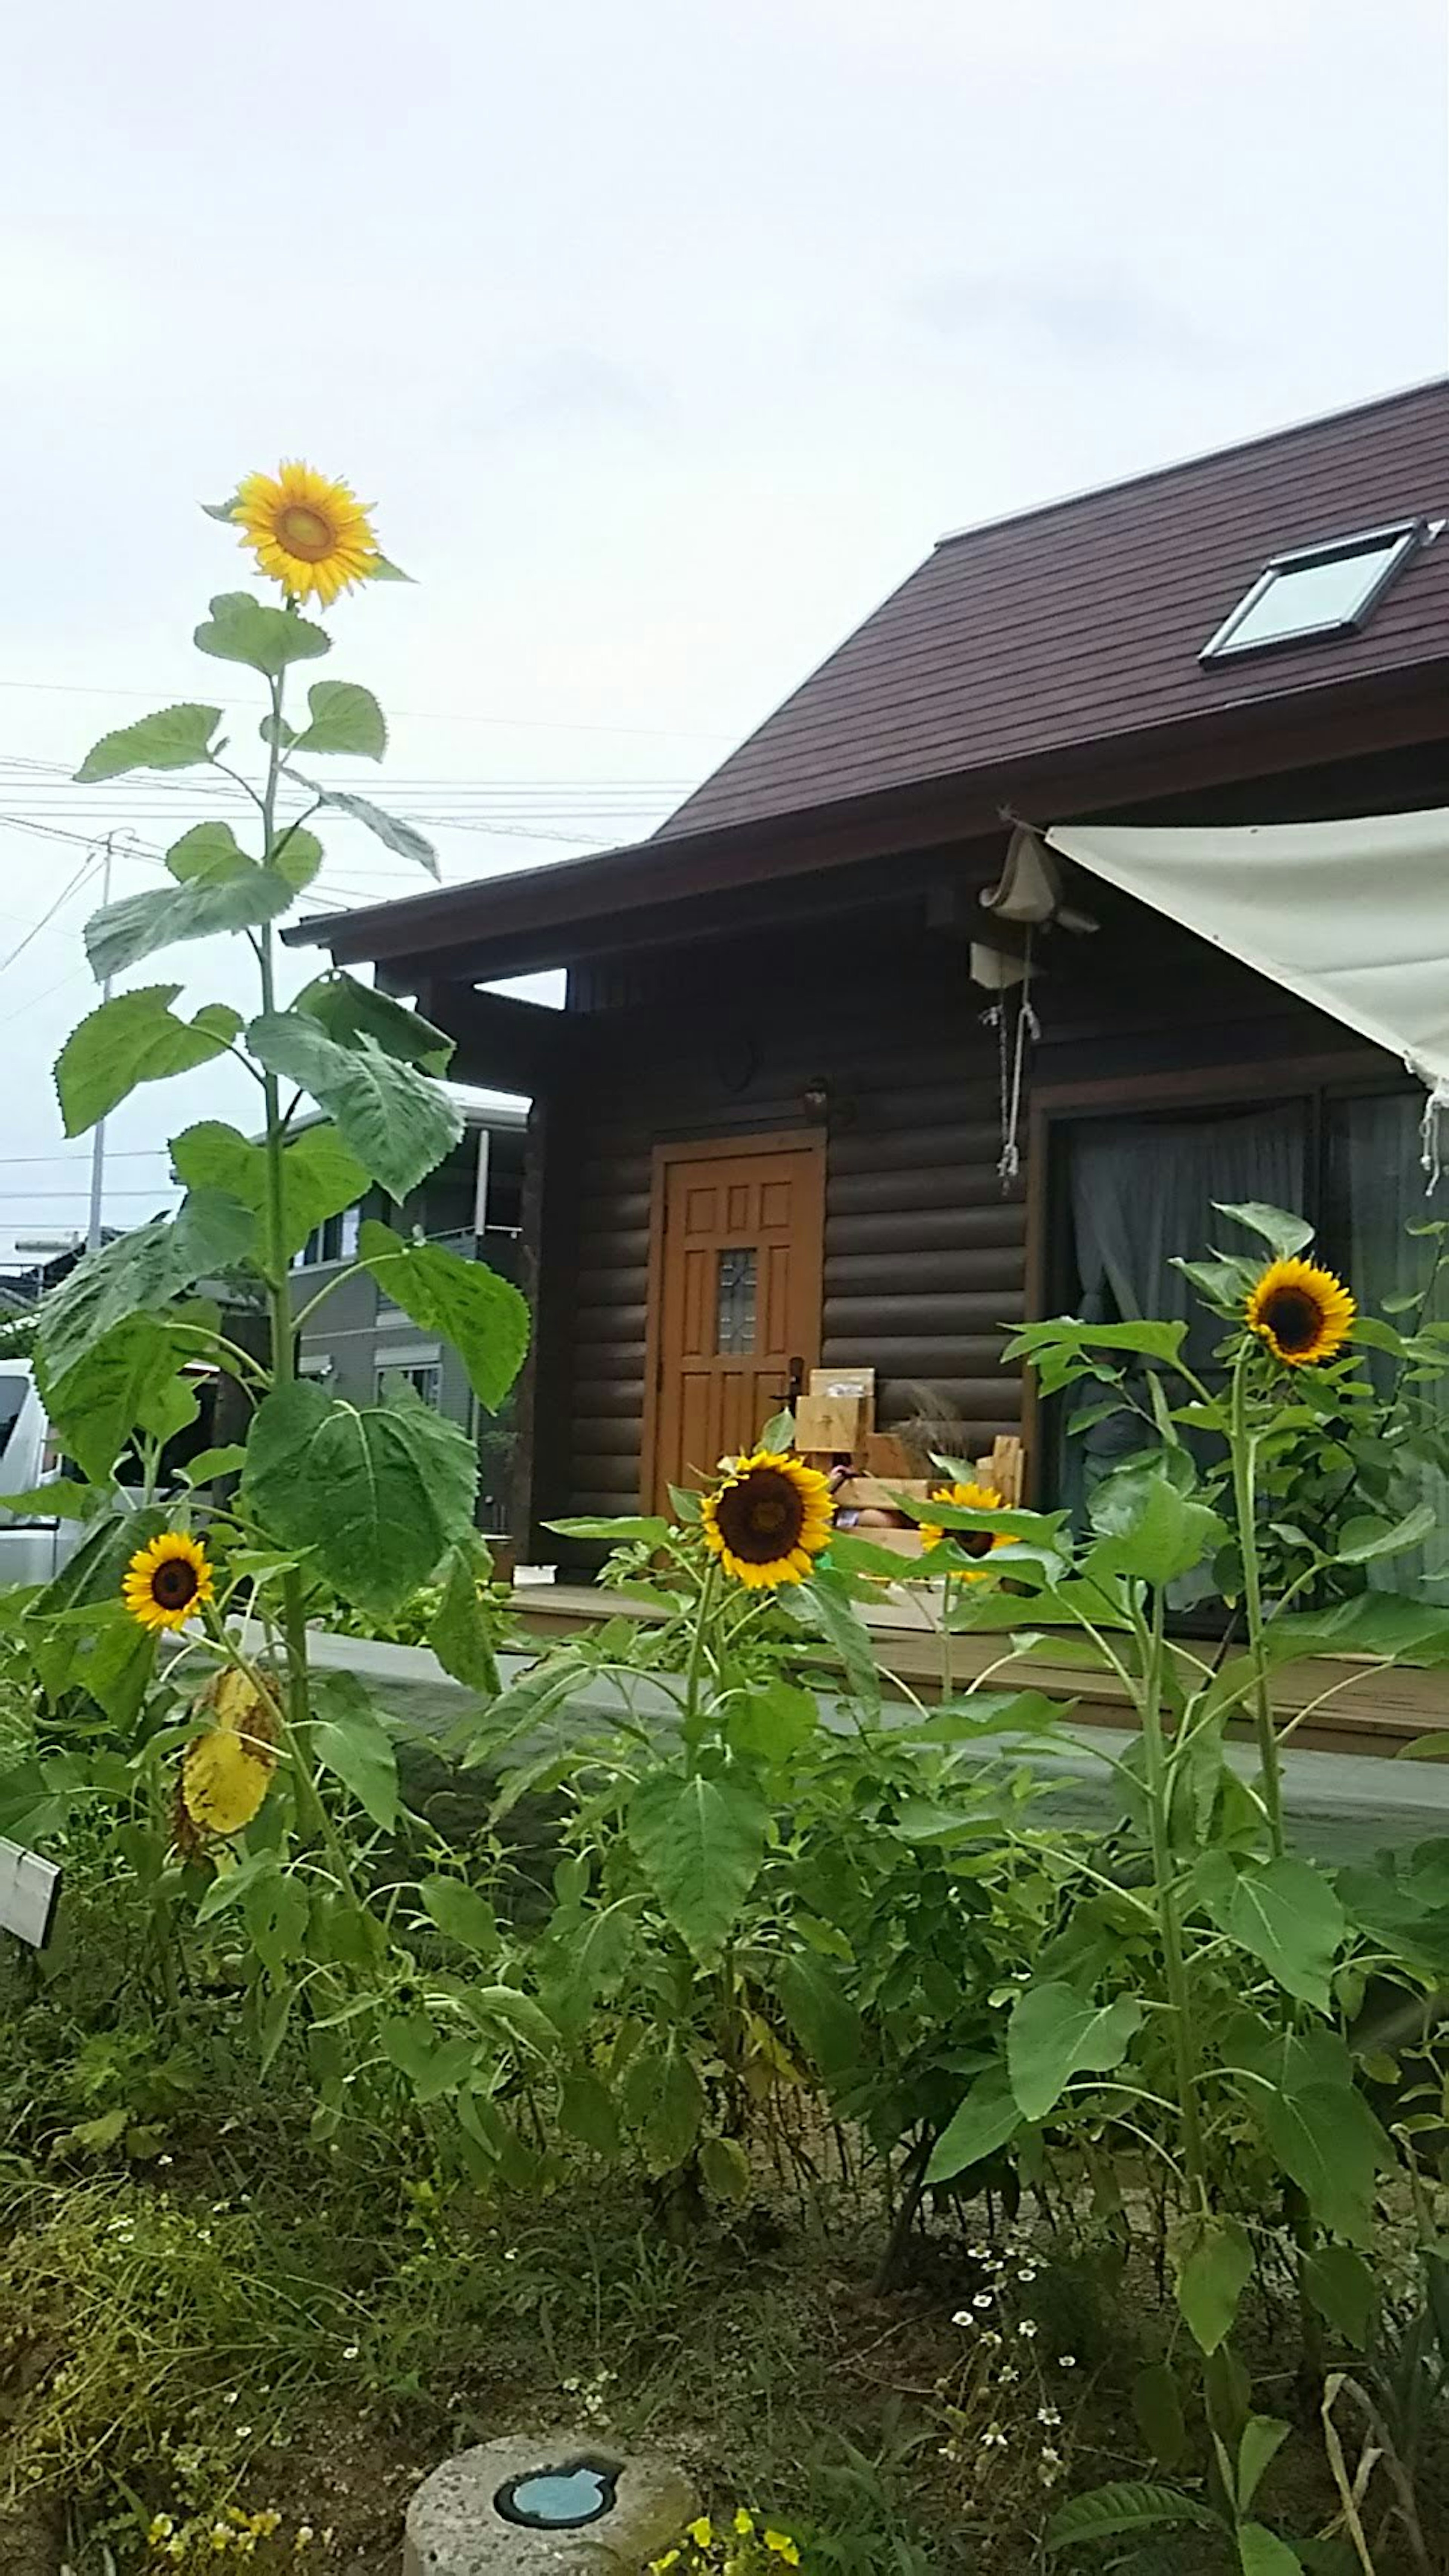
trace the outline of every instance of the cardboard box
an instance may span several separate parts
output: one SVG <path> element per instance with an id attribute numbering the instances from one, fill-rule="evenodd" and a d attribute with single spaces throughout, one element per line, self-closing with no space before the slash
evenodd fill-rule
<path id="1" fill-rule="evenodd" d="M 904 1445 L 896 1435 L 872 1430 L 867 1435 L 864 1446 L 863 1465 L 867 1475 L 898 1481 L 910 1478 L 913 1473 L 911 1462 Z"/>
<path id="2" fill-rule="evenodd" d="M 863 1540 L 906 1558 L 919 1558 L 923 1552 L 919 1530 L 915 1528 L 871 1526 L 856 1533 L 846 1531 L 845 1535 L 857 1535 Z"/>
<path id="3" fill-rule="evenodd" d="M 810 1396 L 833 1399 L 858 1398 L 863 1406 L 862 1429 L 867 1434 L 874 1428 L 876 1373 L 874 1366 L 856 1368 L 813 1368 L 810 1374 Z"/>
<path id="4" fill-rule="evenodd" d="M 865 1400 L 859 1393 L 834 1398 L 812 1393 L 798 1399 L 795 1410 L 797 1450 L 853 1458 L 867 1431 Z"/>

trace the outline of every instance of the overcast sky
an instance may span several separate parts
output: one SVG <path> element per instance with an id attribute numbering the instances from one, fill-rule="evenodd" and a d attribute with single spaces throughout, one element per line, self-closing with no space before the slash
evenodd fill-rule
<path id="1" fill-rule="evenodd" d="M 195 818 L 180 781 L 73 797 L 59 783 L 95 735 L 175 696 L 244 696 L 248 676 L 194 655 L 188 636 L 210 593 L 245 579 L 245 557 L 195 506 L 290 453 L 348 477 L 377 508 L 382 545 L 418 577 L 340 607 L 332 674 L 367 680 L 394 713 L 394 750 L 376 790 L 416 816 L 462 815 L 436 836 L 453 878 L 542 861 L 649 829 L 924 554 L 941 531 L 1420 380 L 1449 362 L 1449 10 L 1433 0 L 637 0 L 543 0 L 537 7 L 329 0 L 249 18 L 167 0 L 76 0 L 8 14 L 0 304 L 0 459 L 6 496 L 0 648 L 0 815 L 84 836 L 115 820 L 156 851 Z M 92 995 L 79 946 L 84 889 L 0 976 L 0 1243 L 83 1215 L 86 1149 L 62 1147 L 47 1066 Z M 243 1099 L 196 1079 L 147 1091 L 113 1120 L 108 1218 L 134 1222 L 157 1200 L 168 1132 Z M 85 859 L 84 846 L 1 821 L 0 954 L 8 955 Z M 349 827 L 319 887 L 334 902 L 413 888 Z M 190 998 L 250 998 L 225 954 L 194 949 L 130 979 L 186 974 Z M 161 881 L 133 858 L 116 891 Z"/>

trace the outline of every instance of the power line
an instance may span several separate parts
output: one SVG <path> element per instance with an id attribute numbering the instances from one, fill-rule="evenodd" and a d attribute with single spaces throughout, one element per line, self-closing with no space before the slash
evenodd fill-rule
<path id="1" fill-rule="evenodd" d="M 98 855 L 93 848 L 88 848 L 87 858 L 62 890 L 45 914 L 35 922 L 13 949 L 0 962 L 0 975 L 4 974 L 46 928 L 63 906 L 77 890 L 96 864 Z"/>
<path id="2" fill-rule="evenodd" d="M 723 742 L 735 737 L 700 728 L 603 724 L 569 719 L 525 719 L 491 713 L 395 708 L 390 711 L 395 717 L 412 721 L 486 725 L 506 729 L 630 736 L 657 739 L 695 739 Z M 21 692 L 142 700 L 154 706 L 167 697 L 165 690 L 141 690 L 85 684 L 42 683 L 0 678 L 0 689 Z M 222 707 L 243 707 L 255 712 L 253 701 L 221 700 Z"/>

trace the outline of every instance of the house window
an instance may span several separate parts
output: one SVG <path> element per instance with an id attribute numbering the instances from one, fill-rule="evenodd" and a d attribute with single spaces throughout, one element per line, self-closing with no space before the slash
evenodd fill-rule
<path id="1" fill-rule="evenodd" d="M 380 1402 L 404 1387 L 434 1410 L 440 1409 L 441 1399 L 441 1363 L 435 1360 L 405 1360 L 380 1363 L 376 1371 L 376 1396 Z"/>
<path id="2" fill-rule="evenodd" d="M 1262 1250 L 1255 1238 L 1217 1212 L 1218 1204 L 1255 1200 L 1303 1214 L 1316 1227 L 1316 1254 L 1342 1275 L 1364 1310 L 1378 1313 L 1427 1279 L 1431 1247 L 1407 1233 L 1426 1213 L 1419 1149 L 1420 1094 L 1403 1090 L 1354 1096 L 1323 1090 L 1251 1106 L 1063 1120 L 1053 1129 L 1054 1245 L 1059 1257 L 1049 1308 L 1101 1322 L 1156 1317 L 1187 1322 L 1186 1361 L 1212 1387 L 1225 1383 L 1225 1367 L 1215 1356 L 1224 1328 L 1171 1264 L 1174 1254 L 1197 1259 L 1211 1246 L 1237 1254 Z M 1144 1443 L 1141 1415 L 1121 1410 L 1092 1420 L 1104 1389 L 1086 1379 L 1049 1409 L 1056 1418 L 1048 1474 L 1057 1502 L 1081 1513 L 1094 1486 Z M 1398 1590 L 1425 1588 L 1429 1598 L 1449 1599 L 1449 1585 L 1427 1579 L 1447 1553 L 1440 1542 L 1414 1556 L 1389 1559 L 1370 1578 Z M 1415 1387 L 1429 1432 L 1449 1431 L 1449 1380 Z M 1449 1525 L 1449 1484 L 1430 1463 L 1412 1470 Z M 1147 1407 L 1146 1365 L 1129 1363 L 1128 1390 Z"/>
<path id="3" fill-rule="evenodd" d="M 1254 584 L 1206 644 L 1199 656 L 1205 663 L 1308 639 L 1355 631 L 1365 623 L 1379 598 L 1429 531 L 1419 519 L 1365 532 L 1330 544 L 1283 553 L 1270 560 Z"/>
<path id="4" fill-rule="evenodd" d="M 721 1356 L 749 1355 L 756 1347 L 757 1255 L 755 1246 L 723 1249 L 718 1254 L 716 1335 L 716 1352 Z"/>

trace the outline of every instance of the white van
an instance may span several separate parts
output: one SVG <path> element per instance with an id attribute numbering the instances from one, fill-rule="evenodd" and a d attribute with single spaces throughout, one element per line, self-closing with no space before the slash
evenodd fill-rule
<path id="1" fill-rule="evenodd" d="M 0 1585 L 43 1583 L 53 1578 L 84 1534 L 80 1522 L 30 1514 L 17 1516 L 5 1509 L 4 1496 L 27 1494 L 60 1474 L 61 1461 L 29 1362 L 15 1359 L 0 1360 Z"/>

